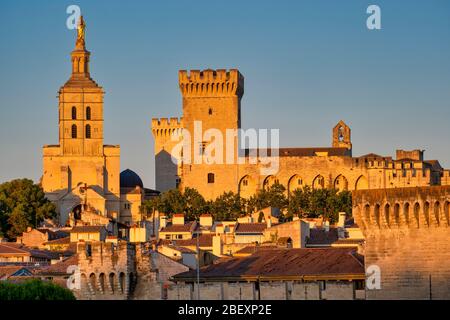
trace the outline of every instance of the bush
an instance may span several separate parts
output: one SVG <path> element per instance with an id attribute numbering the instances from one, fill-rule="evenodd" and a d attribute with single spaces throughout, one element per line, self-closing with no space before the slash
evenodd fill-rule
<path id="1" fill-rule="evenodd" d="M 0 301 L 5 300 L 75 300 L 75 297 L 70 290 L 59 286 L 51 282 L 46 282 L 37 279 L 29 280 L 19 283 L 13 283 L 6 281 L 0 281 Z"/>

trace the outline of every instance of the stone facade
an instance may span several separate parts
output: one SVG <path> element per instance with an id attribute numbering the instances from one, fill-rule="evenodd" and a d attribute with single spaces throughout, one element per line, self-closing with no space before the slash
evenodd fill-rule
<path id="1" fill-rule="evenodd" d="M 135 247 L 127 242 L 120 242 L 116 244 L 104 242 L 81 242 L 77 244 L 78 260 L 78 265 L 81 277 L 81 288 L 77 295 L 77 299 L 90 300 L 127 300 L 133 291 L 136 283 Z"/>
<path id="2" fill-rule="evenodd" d="M 362 228 L 366 241 L 364 251 L 366 268 L 372 265 L 379 266 L 381 274 L 381 289 L 367 290 L 367 299 L 450 299 L 450 249 L 449 234 L 450 186 L 434 186 L 428 187 L 354 191 L 353 196 L 353 213 L 358 224 Z"/>
<path id="3" fill-rule="evenodd" d="M 190 268 L 140 244 L 133 244 L 122 241 L 115 243 L 90 241 L 88 242 L 79 242 L 77 246 L 78 264 L 81 280 L 81 288 L 73 291 L 78 299 L 85 300 L 124 300 L 128 299 L 139 300 L 167 299 L 167 288 L 171 284 L 170 279 L 175 274 L 188 271 Z"/>
<path id="4" fill-rule="evenodd" d="M 231 137 L 234 147 L 234 155 L 230 155 L 231 163 L 227 161 L 224 143 L 224 164 L 195 163 L 194 155 L 202 154 L 210 146 L 212 142 L 193 139 L 195 123 L 201 121 L 202 133 L 209 129 L 217 129 L 226 140 L 226 129 L 241 129 L 241 100 L 244 90 L 244 79 L 238 70 L 207 70 L 203 71 L 193 70 L 189 73 L 183 70 L 179 72 L 179 85 L 182 96 L 183 118 L 153 118 L 152 123 L 152 132 L 155 140 L 156 188 L 160 191 L 178 187 L 182 188 L 191 187 L 196 189 L 207 199 L 214 199 L 226 191 L 239 192 L 242 197 L 250 197 L 258 190 L 277 182 L 285 186 L 288 192 L 307 185 L 317 188 L 336 188 L 340 190 L 354 190 L 439 185 L 450 185 L 450 171 L 442 169 L 438 162 L 433 160 L 425 161 L 421 150 L 406 151 L 398 149 L 396 158 L 371 154 L 359 157 L 352 157 L 351 129 L 341 120 L 332 130 L 331 147 L 321 148 L 279 148 L 279 167 L 277 173 L 272 175 L 261 175 L 261 169 L 266 165 L 261 162 L 255 163 L 253 157 L 238 152 L 238 142 L 236 137 Z M 192 142 L 186 147 L 179 143 L 184 136 Z M 192 163 L 183 163 L 179 160 L 182 153 L 184 157 L 190 158 Z"/>
<path id="5" fill-rule="evenodd" d="M 353 282 L 345 281 L 310 282 L 292 281 L 282 281 L 262 282 L 258 283 L 252 282 L 227 282 L 200 283 L 200 300 L 302 300 L 344 300 L 365 299 L 364 290 L 356 290 Z M 178 283 L 169 287 L 168 294 L 168 300 L 198 300 L 197 284 L 191 283 Z"/>

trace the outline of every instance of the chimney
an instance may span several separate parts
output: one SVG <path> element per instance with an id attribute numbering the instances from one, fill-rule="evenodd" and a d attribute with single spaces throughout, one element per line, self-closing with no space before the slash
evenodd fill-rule
<path id="1" fill-rule="evenodd" d="M 327 220 L 323 222 L 323 227 L 326 232 L 328 232 L 330 228 L 330 225 L 328 220 Z"/>
<path id="2" fill-rule="evenodd" d="M 213 255 L 218 256 L 216 257 L 221 257 L 223 254 L 223 248 L 221 236 L 216 235 L 214 236 L 213 237 Z"/>
<path id="3" fill-rule="evenodd" d="M 337 226 L 343 228 L 345 227 L 346 213 L 344 212 L 339 212 L 339 217 Z"/>
<path id="4" fill-rule="evenodd" d="M 166 227 L 167 225 L 167 217 L 165 216 L 160 216 L 159 227 L 161 229 Z"/>
<path id="5" fill-rule="evenodd" d="M 174 214 L 172 218 L 172 224 L 175 225 L 184 225 L 185 223 L 184 214 Z"/>
<path id="6" fill-rule="evenodd" d="M 203 227 L 212 227 L 213 223 L 213 219 L 212 215 L 208 214 L 202 214 L 200 217 L 200 226 Z"/>
<path id="7" fill-rule="evenodd" d="M 27 232 L 31 232 L 32 231 L 32 227 L 27 227 Z"/>

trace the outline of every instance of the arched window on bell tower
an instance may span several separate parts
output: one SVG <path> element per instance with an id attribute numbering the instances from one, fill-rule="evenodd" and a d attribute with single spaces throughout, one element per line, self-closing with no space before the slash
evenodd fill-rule
<path id="1" fill-rule="evenodd" d="M 71 135 L 73 139 L 77 138 L 77 127 L 74 123 L 71 128 Z"/>
<path id="2" fill-rule="evenodd" d="M 85 138 L 90 139 L 91 137 L 91 127 L 88 123 L 88 125 L 86 125 L 85 132 Z"/>
<path id="3" fill-rule="evenodd" d="M 86 109 L 86 120 L 91 120 L 91 108 L 88 106 Z"/>
<path id="4" fill-rule="evenodd" d="M 71 112 L 72 120 L 76 120 L 77 118 L 77 111 L 75 106 L 73 106 L 71 110 Z"/>

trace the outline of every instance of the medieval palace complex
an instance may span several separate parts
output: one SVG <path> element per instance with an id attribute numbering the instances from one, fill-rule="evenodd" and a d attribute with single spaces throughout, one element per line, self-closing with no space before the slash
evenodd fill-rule
<path id="1" fill-rule="evenodd" d="M 248 150 L 240 151 L 240 158 L 232 163 L 220 164 L 191 163 L 185 164 L 181 161 L 172 161 L 179 158 L 179 150 L 175 147 L 183 136 L 183 132 L 189 132 L 193 140 L 194 122 L 200 122 L 203 130 L 218 129 L 225 137 L 227 129 L 241 129 L 241 99 L 244 93 L 244 78 L 238 70 L 207 70 L 202 71 L 193 70 L 187 72 L 183 70 L 179 72 L 179 86 L 182 96 L 183 118 L 165 118 L 152 120 L 152 131 L 155 141 L 156 190 L 165 191 L 178 186 L 196 188 L 206 199 L 213 199 L 227 191 L 232 191 L 246 198 L 252 195 L 258 190 L 277 182 L 285 186 L 288 192 L 307 185 L 316 188 L 335 188 L 341 190 L 355 190 L 444 185 L 450 185 L 450 171 L 442 168 L 437 160 L 425 160 L 423 150 L 397 150 L 395 159 L 389 156 L 381 156 L 373 153 L 357 157 L 352 157 L 351 129 L 341 120 L 332 130 L 332 147 L 292 148 L 279 148 L 279 168 L 277 174 L 261 175 L 259 170 L 266 164 L 260 163 L 251 163 Z M 198 151 L 194 141 L 190 147 L 191 155 Z M 204 141 L 201 148 L 207 147 L 208 141 Z M 236 155 L 239 143 L 235 143 Z"/>

